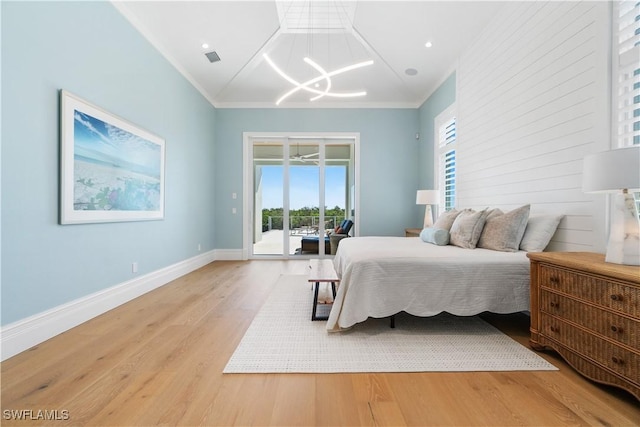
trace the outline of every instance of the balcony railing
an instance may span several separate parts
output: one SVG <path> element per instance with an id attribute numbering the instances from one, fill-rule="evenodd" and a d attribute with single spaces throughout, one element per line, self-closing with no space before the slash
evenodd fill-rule
<path id="1" fill-rule="evenodd" d="M 290 235 L 317 235 L 320 229 L 332 229 L 344 219 L 342 216 L 325 216 L 325 225 L 322 227 L 319 226 L 319 216 L 289 216 L 289 228 Z M 268 216 L 266 226 L 263 226 L 263 231 L 278 230 L 283 230 L 283 216 Z"/>

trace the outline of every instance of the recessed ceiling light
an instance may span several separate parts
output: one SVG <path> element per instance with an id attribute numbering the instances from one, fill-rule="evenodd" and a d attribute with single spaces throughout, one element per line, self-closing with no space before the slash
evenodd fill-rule
<path id="1" fill-rule="evenodd" d="M 210 46 L 206 43 L 204 43 L 200 46 L 204 49 L 208 49 L 209 47 Z"/>
<path id="2" fill-rule="evenodd" d="M 429 48 L 433 46 L 432 42 L 431 41 L 427 41 L 425 44 L 426 47 Z"/>
<path id="3" fill-rule="evenodd" d="M 408 76 L 413 76 L 417 75 L 418 71 L 416 69 L 412 68 L 408 68 L 405 70 L 405 74 L 410 75 Z"/>

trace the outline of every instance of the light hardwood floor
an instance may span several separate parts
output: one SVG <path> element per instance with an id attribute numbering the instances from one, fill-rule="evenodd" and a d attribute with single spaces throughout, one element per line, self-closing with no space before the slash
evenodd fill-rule
<path id="1" fill-rule="evenodd" d="M 267 261 L 227 262 L 217 261 L 18 355 L 2 363 L 2 425 L 110 425 L 125 426 L 148 425 L 244 425 L 423 426 L 438 425 L 461 426 L 554 426 L 575 425 L 640 426 L 640 403 L 628 393 L 586 380 L 551 353 L 541 354 L 558 367 L 560 371 L 530 372 L 328 374 L 222 374 L 222 370 L 280 274 L 305 274 L 307 261 Z M 526 346 L 528 338 L 528 316 L 520 315 L 488 315 L 484 318 Z M 31 416 L 36 417 L 39 410 L 58 411 L 57 417 L 70 419 L 46 422 L 8 420 L 11 411 L 32 410 Z"/>

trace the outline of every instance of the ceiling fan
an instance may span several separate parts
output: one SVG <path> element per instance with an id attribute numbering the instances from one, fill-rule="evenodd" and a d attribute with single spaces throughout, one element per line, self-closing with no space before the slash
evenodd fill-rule
<path id="1" fill-rule="evenodd" d="M 290 160 L 294 160 L 304 162 L 311 160 L 317 163 L 317 159 L 311 159 L 311 158 L 316 157 L 320 154 L 318 152 L 302 155 L 300 154 L 299 150 L 299 146 L 300 145 L 296 144 L 296 154 L 290 156 Z"/>
<path id="2" fill-rule="evenodd" d="M 282 148 L 279 149 L 275 146 L 262 146 L 254 152 L 254 160 L 275 161 L 282 160 Z M 305 163 L 312 162 L 319 165 L 319 153 L 317 150 L 314 152 L 306 154 L 301 154 L 298 143 L 296 145 L 295 154 L 292 145 L 291 148 L 289 158 L 290 161 Z"/>

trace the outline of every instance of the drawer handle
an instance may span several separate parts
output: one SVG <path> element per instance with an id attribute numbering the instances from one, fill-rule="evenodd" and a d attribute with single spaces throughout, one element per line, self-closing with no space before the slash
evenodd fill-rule
<path id="1" fill-rule="evenodd" d="M 554 277 L 550 277 L 550 282 L 554 284 L 558 284 L 560 280 L 558 279 L 560 278 Z"/>
<path id="2" fill-rule="evenodd" d="M 623 301 L 623 296 L 619 294 L 612 294 L 611 297 L 612 300 L 615 301 Z"/>
<path id="3" fill-rule="evenodd" d="M 612 362 L 615 364 L 620 365 L 624 365 L 624 360 L 615 356 L 612 357 Z"/>
<path id="4" fill-rule="evenodd" d="M 559 308 L 559 303 L 554 302 L 550 302 L 550 306 L 553 308 Z"/>
<path id="5" fill-rule="evenodd" d="M 550 326 L 549 328 L 551 332 L 557 333 L 559 332 L 559 328 L 558 328 L 554 326 Z"/>
<path id="6" fill-rule="evenodd" d="M 622 333 L 624 328 L 613 325 L 612 324 L 611 328 L 610 328 L 612 332 L 617 333 Z"/>

